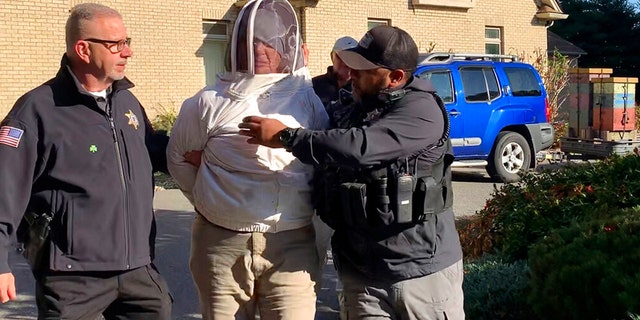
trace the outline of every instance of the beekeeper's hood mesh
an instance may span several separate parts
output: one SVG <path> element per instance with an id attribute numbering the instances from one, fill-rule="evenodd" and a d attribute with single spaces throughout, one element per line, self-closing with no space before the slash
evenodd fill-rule
<path id="1" fill-rule="evenodd" d="M 255 44 L 261 42 L 277 50 L 280 55 L 281 61 L 275 73 L 291 73 L 304 66 L 304 60 L 302 50 L 298 23 L 294 9 L 287 0 L 252 0 L 245 5 L 237 18 L 230 46 L 230 71 L 235 72 L 237 71 L 255 75 Z"/>

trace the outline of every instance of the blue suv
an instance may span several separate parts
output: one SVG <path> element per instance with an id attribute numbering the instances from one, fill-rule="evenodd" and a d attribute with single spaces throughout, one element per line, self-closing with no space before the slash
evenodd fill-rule
<path id="1" fill-rule="evenodd" d="M 519 171 L 535 167 L 536 163 L 536 154 L 552 145 L 554 136 L 554 129 L 549 122 L 548 101 L 543 83 L 537 71 L 530 64 L 519 62 L 516 56 L 477 54 L 432 53 L 421 56 L 414 76 L 430 80 L 445 104 L 450 117 L 451 130 L 450 135 L 456 161 L 453 166 L 484 166 L 491 177 L 507 182 L 518 181 Z"/>

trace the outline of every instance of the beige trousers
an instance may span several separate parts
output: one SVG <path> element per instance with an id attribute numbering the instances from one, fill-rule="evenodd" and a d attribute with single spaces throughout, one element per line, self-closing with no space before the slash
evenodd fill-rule
<path id="1" fill-rule="evenodd" d="M 286 320 L 314 320 L 316 297 L 312 275 L 318 272 L 319 263 L 313 226 L 275 233 L 243 233 L 221 228 L 209 222 L 198 214 L 193 224 L 191 248 L 190 269 L 199 294 L 203 320 L 236 319 L 254 319 L 258 312 L 261 320 L 281 319 Z"/>

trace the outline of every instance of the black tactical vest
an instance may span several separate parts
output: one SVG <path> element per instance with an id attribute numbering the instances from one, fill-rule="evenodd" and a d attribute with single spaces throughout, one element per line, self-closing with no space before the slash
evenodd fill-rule
<path id="1" fill-rule="evenodd" d="M 453 162 L 452 148 L 448 136 L 449 132 L 448 118 L 443 102 L 437 95 L 433 94 L 443 113 L 446 123 L 442 138 L 437 146 L 429 146 L 417 153 L 404 158 L 396 159 L 378 167 L 357 168 L 332 166 L 328 165 L 317 169 L 314 181 L 314 205 L 317 213 L 323 221 L 336 230 L 352 228 L 367 229 L 383 237 L 397 228 L 403 229 L 426 220 L 452 206 L 452 191 L 449 165 Z M 384 115 L 385 109 L 374 110 L 361 116 L 353 112 L 342 119 L 333 120 L 343 127 L 359 126 L 368 121 L 372 121 Z M 424 152 L 444 145 L 443 153 L 438 160 L 430 164 L 419 160 Z"/>

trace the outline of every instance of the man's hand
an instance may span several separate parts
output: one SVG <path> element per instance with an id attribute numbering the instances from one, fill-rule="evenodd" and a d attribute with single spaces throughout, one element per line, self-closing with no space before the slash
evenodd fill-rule
<path id="1" fill-rule="evenodd" d="M 16 300 L 16 294 L 15 279 L 12 273 L 4 273 L 0 275 L 0 302 L 5 303 L 11 300 Z"/>
<path id="2" fill-rule="evenodd" d="M 191 150 L 193 151 L 186 152 L 183 156 L 186 162 L 198 168 L 200 167 L 202 159 L 202 155 L 203 151 L 201 150 Z"/>
<path id="3" fill-rule="evenodd" d="M 238 126 L 240 130 L 239 134 L 249 137 L 248 142 L 252 144 L 258 144 L 273 148 L 282 148 L 283 146 L 279 138 L 279 132 L 287 127 L 282 123 L 276 119 L 272 119 L 255 116 L 249 116 L 244 118 L 242 122 Z"/>

